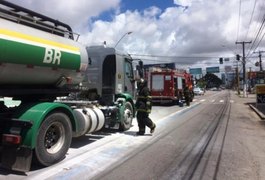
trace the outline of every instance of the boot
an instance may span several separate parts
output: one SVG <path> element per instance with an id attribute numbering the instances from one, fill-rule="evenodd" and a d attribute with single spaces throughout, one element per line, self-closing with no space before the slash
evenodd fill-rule
<path id="1" fill-rule="evenodd" d="M 138 136 L 142 136 L 146 133 L 142 132 L 137 132 L 136 135 Z"/>
<path id="2" fill-rule="evenodd" d="M 155 123 L 151 129 L 150 127 L 150 133 L 153 134 L 155 130 L 156 126 Z"/>

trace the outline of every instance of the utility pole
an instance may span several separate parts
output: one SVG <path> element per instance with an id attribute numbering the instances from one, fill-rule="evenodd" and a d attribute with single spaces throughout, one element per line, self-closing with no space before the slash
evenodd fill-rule
<path id="1" fill-rule="evenodd" d="M 239 76 L 238 65 L 236 68 L 236 81 L 237 87 L 238 95 L 240 95 L 240 89 L 239 80 Z"/>
<path id="2" fill-rule="evenodd" d="M 243 55 L 242 59 L 243 69 L 243 97 L 246 97 L 246 69 L 245 64 L 246 66 L 245 55 L 245 45 L 246 43 L 249 44 L 251 43 L 251 41 L 247 42 L 244 41 L 240 42 L 236 42 L 236 44 L 242 44 L 243 48 Z"/>
<path id="3" fill-rule="evenodd" d="M 252 52 L 255 53 L 259 53 L 259 61 L 260 71 L 263 71 L 262 65 L 262 61 L 261 56 L 262 58 L 262 53 L 264 53 L 265 51 L 261 51 L 257 52 Z"/>

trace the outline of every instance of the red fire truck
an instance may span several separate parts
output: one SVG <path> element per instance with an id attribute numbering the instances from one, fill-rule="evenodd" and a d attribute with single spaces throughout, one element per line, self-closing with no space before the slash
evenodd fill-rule
<path id="1" fill-rule="evenodd" d="M 190 95 L 192 101 L 194 96 L 193 91 L 193 82 L 191 74 L 187 73 L 185 70 L 169 69 L 168 68 L 164 69 L 164 68 L 151 67 L 147 69 L 146 68 L 145 76 L 148 81 L 148 86 L 151 92 L 152 100 L 155 103 L 175 103 L 177 104 L 180 100 L 184 102 L 184 95 L 183 95 L 185 86 L 186 87 L 188 87 Z"/>

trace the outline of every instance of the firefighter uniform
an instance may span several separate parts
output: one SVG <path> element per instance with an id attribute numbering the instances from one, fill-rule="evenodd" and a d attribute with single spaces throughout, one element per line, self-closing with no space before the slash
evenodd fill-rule
<path id="1" fill-rule="evenodd" d="M 145 128 L 146 126 L 150 128 L 150 133 L 153 133 L 155 129 L 156 126 L 154 122 L 149 118 L 149 114 L 151 111 L 152 105 L 151 98 L 149 90 L 147 86 L 147 82 L 145 80 L 141 79 L 139 83 L 139 90 L 137 99 L 136 103 L 137 115 L 137 119 L 139 130 L 140 131 L 136 134 L 139 135 L 144 135 L 145 133 Z"/>
<path id="2" fill-rule="evenodd" d="M 190 107 L 190 100 L 191 102 L 190 97 L 190 93 L 188 87 L 185 87 L 184 92 L 185 101 L 188 107 L 189 105 Z"/>

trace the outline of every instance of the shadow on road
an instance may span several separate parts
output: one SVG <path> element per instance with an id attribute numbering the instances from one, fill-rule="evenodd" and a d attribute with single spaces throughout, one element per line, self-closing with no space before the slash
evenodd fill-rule
<path id="1" fill-rule="evenodd" d="M 136 135 L 137 131 L 130 131 L 128 132 L 123 132 L 123 134 L 133 136 L 152 136 L 152 134 Z"/>
<path id="2" fill-rule="evenodd" d="M 6 169 L 2 167 L 1 166 L 0 164 L 0 174 L 3 175 L 15 174 L 16 175 L 25 176 L 26 177 L 27 176 L 26 173 L 22 172 L 14 171 Z"/>
<path id="3" fill-rule="evenodd" d="M 107 129 L 103 129 L 103 130 L 91 134 L 87 134 L 87 135 L 75 138 L 73 138 L 72 142 L 70 147 L 76 149 L 89 144 L 101 139 L 112 134 L 113 133 L 119 132 L 117 131 L 119 130 Z"/>

